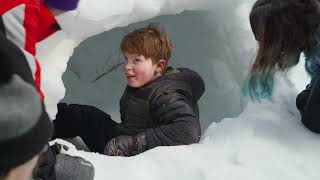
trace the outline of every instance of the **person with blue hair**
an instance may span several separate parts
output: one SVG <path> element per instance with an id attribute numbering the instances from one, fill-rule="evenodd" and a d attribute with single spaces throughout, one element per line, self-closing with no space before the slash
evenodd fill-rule
<path id="1" fill-rule="evenodd" d="M 305 67 L 312 80 L 305 90 L 298 95 L 296 102 L 297 107 L 300 111 L 302 116 L 302 121 L 305 126 L 312 131 L 320 133 L 320 123 L 319 119 L 320 101 L 320 28 L 320 9 L 318 0 L 257 0 L 253 6 L 250 15 L 250 22 L 253 33 L 258 43 L 258 51 L 244 88 L 244 92 L 255 100 L 270 98 L 273 92 L 274 74 L 278 71 L 283 71 L 296 65 L 299 61 L 302 52 L 305 56 Z"/>

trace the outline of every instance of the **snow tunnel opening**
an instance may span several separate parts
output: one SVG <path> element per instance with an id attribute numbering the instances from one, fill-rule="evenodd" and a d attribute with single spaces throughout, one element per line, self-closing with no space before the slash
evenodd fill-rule
<path id="1" fill-rule="evenodd" d="M 121 62 L 121 55 L 119 51 L 119 46 L 122 38 L 126 33 L 138 28 L 146 26 L 151 22 L 158 22 L 169 34 L 173 43 L 173 54 L 170 60 L 169 65 L 176 67 L 186 67 L 194 70 L 200 74 L 204 80 L 206 85 L 206 92 L 199 101 L 200 117 L 202 132 L 213 122 L 218 122 L 222 119 L 228 117 L 235 117 L 242 111 L 243 107 L 241 100 L 241 86 L 246 74 L 251 51 L 251 47 L 243 46 L 242 42 L 250 36 L 246 29 L 242 29 L 239 23 L 239 19 L 225 18 L 221 21 L 221 14 L 208 11 L 184 11 L 183 13 L 175 15 L 165 15 L 141 22 L 135 23 L 126 27 L 116 28 L 89 38 L 76 47 L 73 54 L 68 63 L 67 69 L 63 75 L 63 81 L 67 92 L 61 102 L 84 104 L 95 106 L 109 114 L 115 120 L 119 122 L 120 118 L 118 102 L 126 85 L 121 66 L 108 73 L 113 66 Z"/>

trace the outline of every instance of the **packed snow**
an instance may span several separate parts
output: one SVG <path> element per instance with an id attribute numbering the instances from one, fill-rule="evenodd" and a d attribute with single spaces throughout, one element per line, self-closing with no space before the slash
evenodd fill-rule
<path id="1" fill-rule="evenodd" d="M 110 89 L 118 91 L 108 86 L 108 82 L 121 77 L 121 71 L 110 74 L 110 78 L 104 78 L 101 82 L 90 83 L 92 73 L 96 67 L 105 61 L 98 62 L 89 60 L 84 64 L 77 64 L 76 47 L 81 51 L 81 42 L 100 33 L 105 32 L 106 36 L 115 34 L 123 28 L 127 30 L 127 25 L 134 27 L 141 25 L 132 23 L 141 22 L 156 17 L 161 21 L 161 15 L 170 15 L 163 18 L 172 19 L 178 17 L 175 23 L 164 24 L 169 27 L 173 40 L 177 36 L 174 32 L 175 28 L 180 32 L 186 27 L 181 25 L 191 24 L 197 21 L 181 21 L 184 17 L 193 17 L 206 18 L 197 20 L 203 22 L 203 27 L 212 27 L 204 34 L 189 34 L 202 40 L 214 41 L 212 47 L 207 49 L 198 42 L 193 46 L 200 46 L 194 53 L 202 53 L 211 49 L 215 55 L 208 54 L 207 59 L 197 59 L 198 65 L 190 60 L 183 65 L 197 70 L 204 78 L 207 85 L 206 95 L 200 103 L 204 120 L 203 135 L 199 144 L 171 147 L 158 147 L 133 157 L 110 157 L 99 154 L 76 150 L 74 146 L 62 140 L 57 140 L 69 146 L 69 150 L 64 153 L 76 156 L 80 156 L 92 162 L 95 168 L 95 180 L 115 179 L 119 180 L 180 179 L 200 180 L 265 179 L 318 180 L 320 176 L 319 170 L 320 166 L 320 136 L 311 132 L 304 127 L 300 121 L 300 115 L 295 106 L 295 98 L 297 94 L 309 81 L 303 69 L 303 60 L 299 65 L 288 72 L 276 74 L 275 90 L 271 100 L 258 103 L 250 102 L 244 103 L 241 99 L 241 84 L 244 79 L 255 52 L 255 42 L 251 34 L 248 20 L 248 16 L 253 0 L 227 0 L 223 1 L 213 0 L 202 1 L 180 0 L 171 1 L 161 0 L 81 0 L 79 8 L 75 11 L 62 15 L 58 19 L 65 30 L 60 32 L 38 45 L 38 54 L 43 71 L 43 88 L 46 96 L 45 104 L 52 119 L 55 115 L 57 102 L 62 99 L 67 102 L 93 104 L 116 117 L 116 105 L 110 106 L 101 102 L 94 102 L 99 98 L 93 96 L 91 100 L 83 96 Z M 200 11 L 212 11 L 207 15 L 193 16 L 192 12 Z M 113 38 L 107 39 L 105 47 L 112 48 Z M 184 50 L 178 50 L 175 57 L 181 59 Z M 94 66 L 90 72 L 84 70 L 91 62 Z M 65 71 L 65 82 L 66 90 L 61 79 Z M 191 14 L 184 16 L 185 10 L 189 10 Z M 184 61 L 180 61 L 173 65 L 181 65 Z M 108 98 L 102 94 L 99 99 Z M 184 43 L 180 43 L 174 48 L 178 48 Z M 67 63 L 71 56 L 72 62 Z M 180 36 L 176 41 L 182 40 Z M 113 48 L 118 48 L 116 43 Z M 125 84 L 121 83 L 119 88 Z M 205 68 L 205 72 L 200 71 Z"/>

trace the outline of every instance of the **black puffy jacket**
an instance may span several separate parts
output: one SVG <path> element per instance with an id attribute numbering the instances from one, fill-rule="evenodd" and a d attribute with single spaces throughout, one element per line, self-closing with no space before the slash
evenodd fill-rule
<path id="1" fill-rule="evenodd" d="M 190 144 L 198 142 L 201 134 L 199 119 L 199 112 L 197 102 L 205 91 L 205 86 L 201 77 L 195 72 L 185 68 L 176 69 L 168 68 L 164 75 L 156 79 L 143 87 L 135 88 L 127 87 L 120 101 L 120 110 L 122 122 L 118 127 L 118 133 L 121 134 L 133 135 L 142 132 L 146 133 L 147 147 L 149 149 L 159 146 L 164 146 Z"/>
<path id="2" fill-rule="evenodd" d="M 300 110 L 302 118 L 302 123 L 310 130 L 316 133 L 320 133 L 320 82 L 320 77 L 318 77 L 317 79 L 316 77 L 313 87 L 308 86 L 306 90 L 302 91 L 297 97 L 296 102 L 297 108 Z"/>

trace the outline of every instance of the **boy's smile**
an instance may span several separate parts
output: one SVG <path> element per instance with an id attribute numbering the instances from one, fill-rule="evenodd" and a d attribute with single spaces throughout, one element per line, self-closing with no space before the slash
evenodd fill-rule
<path id="1" fill-rule="evenodd" d="M 134 54 L 124 53 L 124 60 L 125 58 L 124 66 L 124 70 L 128 85 L 128 86 L 133 87 L 141 87 L 160 76 L 161 76 L 158 64 L 154 64 L 150 58 L 146 58 L 142 55 Z"/>

